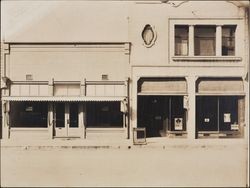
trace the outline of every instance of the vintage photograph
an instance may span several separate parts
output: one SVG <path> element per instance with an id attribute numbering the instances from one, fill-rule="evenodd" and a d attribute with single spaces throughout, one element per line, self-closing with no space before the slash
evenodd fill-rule
<path id="1" fill-rule="evenodd" d="M 175 0 L 15 0 L 1 0 L 1 28 L 0 123 L 0 187 L 249 187 L 249 51 L 250 35 L 249 0 Z"/>

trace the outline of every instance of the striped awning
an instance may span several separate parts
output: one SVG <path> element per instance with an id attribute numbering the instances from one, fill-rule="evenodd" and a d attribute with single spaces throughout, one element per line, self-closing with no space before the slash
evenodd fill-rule
<path id="1" fill-rule="evenodd" d="M 88 96 L 78 97 L 60 96 L 51 96 L 47 97 L 31 96 L 25 97 L 27 96 L 3 96 L 2 99 L 4 101 L 42 101 L 51 101 L 68 102 L 73 102 L 90 101 L 100 101 L 98 102 L 105 101 L 121 101 L 125 99 L 127 97 L 115 97 L 117 96 L 109 97 L 92 97 Z"/>

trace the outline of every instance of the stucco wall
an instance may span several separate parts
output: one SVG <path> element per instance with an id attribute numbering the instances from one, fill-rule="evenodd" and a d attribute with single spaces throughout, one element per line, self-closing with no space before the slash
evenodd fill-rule
<path id="1" fill-rule="evenodd" d="M 7 69 L 11 80 L 14 81 L 22 81 L 26 80 L 26 74 L 30 74 L 33 76 L 33 80 L 38 81 L 45 81 L 54 78 L 55 81 L 79 81 L 85 78 L 93 81 L 102 79 L 102 74 L 107 74 L 109 80 L 124 80 L 128 77 L 129 67 L 129 56 L 126 55 L 123 48 L 108 48 L 107 44 L 105 49 L 103 46 L 95 47 L 88 46 L 82 47 L 76 47 L 72 46 L 68 47 L 56 47 L 52 45 L 51 47 L 39 47 L 11 48 L 11 54 L 8 61 L 9 61 Z"/>

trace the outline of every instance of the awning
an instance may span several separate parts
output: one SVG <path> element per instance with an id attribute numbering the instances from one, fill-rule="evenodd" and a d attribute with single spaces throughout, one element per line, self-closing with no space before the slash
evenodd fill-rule
<path id="1" fill-rule="evenodd" d="M 244 90 L 244 84 L 242 79 L 240 78 L 199 78 L 197 81 L 196 94 L 199 95 L 245 95 Z"/>
<path id="2" fill-rule="evenodd" d="M 26 96 L 28 97 L 22 96 L 3 96 L 2 99 L 4 101 L 42 101 L 40 102 L 44 101 L 67 102 L 73 102 L 90 101 L 95 101 L 99 102 L 106 101 L 121 101 L 125 99 L 127 97 L 85 97 L 87 96 L 79 97 L 68 97 L 60 96 L 38 97 L 34 97 Z"/>
<path id="3" fill-rule="evenodd" d="M 187 93 L 187 84 L 185 78 L 141 78 L 138 82 L 138 95 L 186 95 Z"/>

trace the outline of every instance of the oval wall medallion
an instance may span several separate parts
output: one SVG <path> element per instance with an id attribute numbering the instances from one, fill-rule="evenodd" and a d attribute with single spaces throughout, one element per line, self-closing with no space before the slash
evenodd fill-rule
<path id="1" fill-rule="evenodd" d="M 144 44 L 146 47 L 150 47 L 153 46 L 156 40 L 156 33 L 154 29 L 151 25 L 147 24 L 147 26 L 146 24 L 142 32 L 142 38 L 144 42 Z"/>

